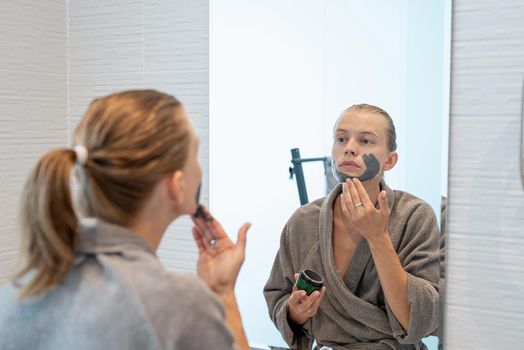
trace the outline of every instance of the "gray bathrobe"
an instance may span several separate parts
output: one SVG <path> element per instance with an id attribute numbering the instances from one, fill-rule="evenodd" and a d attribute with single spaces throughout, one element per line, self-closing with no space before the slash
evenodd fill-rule
<path id="1" fill-rule="evenodd" d="M 361 237 L 343 279 L 337 274 L 332 250 L 333 204 L 343 188 L 339 185 L 327 196 L 299 208 L 288 221 L 282 232 L 280 246 L 269 279 L 264 288 L 264 293 L 271 318 L 288 344 L 294 349 L 310 349 L 314 339 L 321 345 L 339 349 L 426 349 L 420 340 L 435 331 L 438 326 L 439 312 L 439 232 L 435 215 L 431 207 L 419 198 L 402 191 L 393 191 L 382 182 L 381 186 L 386 190 L 391 213 L 388 231 L 400 261 L 408 275 L 408 297 L 410 305 L 410 321 L 408 330 L 404 331 L 387 304 L 367 241 Z M 307 268 L 318 272 L 325 278 L 326 294 L 316 315 L 301 326 L 290 323 L 287 318 L 287 304 L 294 282 L 294 273 Z"/>

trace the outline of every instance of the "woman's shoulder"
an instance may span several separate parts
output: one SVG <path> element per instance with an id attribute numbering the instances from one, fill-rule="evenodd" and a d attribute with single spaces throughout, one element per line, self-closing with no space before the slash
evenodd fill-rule
<path id="1" fill-rule="evenodd" d="M 6 310 L 13 305 L 14 305 L 19 288 L 15 287 L 13 280 L 9 280 L 0 285 L 0 310 L 3 310 L 3 312 L 0 312 L 0 320 L 2 319 L 2 315 L 7 315 Z"/>
<path id="2" fill-rule="evenodd" d="M 185 304 L 198 304 L 204 301 L 213 302 L 219 302 L 216 296 L 203 281 L 196 274 L 188 272 L 180 272 L 168 271 L 166 281 L 170 291 L 179 296 L 184 296 L 184 300 L 180 300 Z"/>
<path id="3" fill-rule="evenodd" d="M 395 191 L 395 202 L 390 214 L 390 234 L 394 240 L 400 240 L 401 244 L 406 244 L 413 241 L 420 242 L 429 241 L 438 243 L 440 236 L 436 214 L 431 206 L 424 200 L 414 195 L 404 191 L 399 191 Z"/>
<path id="4" fill-rule="evenodd" d="M 313 222 L 318 222 L 319 217 L 322 205 L 325 199 L 325 197 L 315 200 L 300 207 L 296 209 L 288 220 L 288 225 L 292 225 L 303 224 L 307 225 Z"/>
<path id="5" fill-rule="evenodd" d="M 159 333 L 168 332 L 162 335 L 170 338 L 168 329 L 180 328 L 182 323 L 186 323 L 195 325 L 200 318 L 202 323 L 217 321 L 222 322 L 226 316 L 222 305 L 216 296 L 198 276 L 190 272 L 177 272 L 165 270 L 161 273 L 137 276 L 134 284 L 137 289 L 137 297 L 142 300 L 143 310 Z"/>
<path id="6" fill-rule="evenodd" d="M 136 275 L 135 285 L 140 285 L 143 293 L 154 303 L 159 302 L 160 309 L 162 303 L 168 303 L 173 307 L 178 309 L 187 307 L 204 302 L 209 302 L 214 303 L 216 299 L 215 295 L 199 277 L 195 273 L 189 272 L 170 271 L 162 267 L 157 269 L 144 269 Z"/>
<path id="7" fill-rule="evenodd" d="M 216 304 L 216 298 L 202 280 L 193 272 L 185 272 L 171 271 L 163 265 L 157 256 L 138 250 L 131 250 L 122 254 L 102 255 L 98 257 L 97 279 L 102 279 L 104 283 L 112 286 L 120 291 L 118 294 L 123 296 L 133 305 L 137 305 L 142 311 L 149 315 L 164 315 L 168 318 L 201 303 L 206 303 L 210 305 Z M 94 267 L 87 266 L 86 261 L 77 266 L 81 270 Z"/>
<path id="8" fill-rule="evenodd" d="M 415 212 L 420 215 L 435 215 L 433 209 L 427 202 L 420 198 L 408 192 L 399 190 L 393 190 L 395 200 L 394 201 L 394 206 L 392 209 L 396 214 L 405 215 L 411 215 Z"/>

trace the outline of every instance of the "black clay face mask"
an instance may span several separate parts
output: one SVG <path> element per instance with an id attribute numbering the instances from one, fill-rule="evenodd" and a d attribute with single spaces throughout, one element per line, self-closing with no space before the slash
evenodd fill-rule
<path id="1" fill-rule="evenodd" d="M 200 202 L 201 184 L 199 184 L 198 191 L 197 189 L 195 201 L 197 206 L 197 209 L 196 212 L 192 215 L 197 217 L 200 216 L 202 213 L 202 209 L 203 209 L 199 202 Z"/>
<path id="2" fill-rule="evenodd" d="M 380 164 L 376 157 L 375 157 L 373 153 L 368 154 L 363 154 L 363 160 L 366 168 L 363 174 L 355 178 L 362 182 L 369 180 L 374 178 L 380 171 Z M 332 161 L 332 171 L 334 176 L 338 181 L 342 183 L 348 179 L 352 179 L 355 177 L 337 171 L 335 161 Z"/>
<path id="3" fill-rule="evenodd" d="M 200 184 L 197 191 L 195 201 L 196 201 L 197 209 L 193 216 L 198 218 L 198 217 L 202 218 L 207 221 L 211 221 L 214 219 L 213 218 L 210 214 L 205 211 L 203 206 L 198 202 L 200 202 L 201 184 Z"/>

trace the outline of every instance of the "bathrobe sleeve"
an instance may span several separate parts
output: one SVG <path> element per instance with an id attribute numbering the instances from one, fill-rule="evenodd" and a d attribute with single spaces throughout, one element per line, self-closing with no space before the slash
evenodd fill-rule
<path id="1" fill-rule="evenodd" d="M 397 252 L 401 263 L 408 275 L 408 299 L 410 306 L 410 321 L 407 331 L 403 329 L 386 302 L 386 308 L 394 336 L 401 344 L 415 344 L 422 338 L 431 334 L 437 329 L 439 322 L 439 289 L 438 291 L 440 272 L 440 234 L 435 215 L 431 207 L 424 202 L 420 201 L 414 206 L 413 210 L 408 211 L 403 232 Z"/>

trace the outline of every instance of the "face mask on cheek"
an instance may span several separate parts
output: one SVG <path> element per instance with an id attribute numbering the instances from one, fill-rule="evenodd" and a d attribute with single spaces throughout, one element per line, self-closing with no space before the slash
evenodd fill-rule
<path id="1" fill-rule="evenodd" d="M 195 217 L 199 217 L 202 218 L 207 221 L 212 221 L 213 217 L 206 211 L 205 211 L 203 206 L 199 203 L 200 201 L 201 185 L 200 183 L 196 194 L 195 200 L 197 208 L 196 212 L 192 215 Z"/>
<path id="2" fill-rule="evenodd" d="M 198 217 L 203 217 L 203 208 L 201 204 L 198 202 L 200 202 L 201 184 L 202 183 L 200 183 L 196 193 L 195 201 L 197 208 L 196 212 L 193 215 L 193 216 Z"/>
<path id="3" fill-rule="evenodd" d="M 372 179 L 378 175 L 380 171 L 380 164 L 374 154 L 370 153 L 371 154 L 363 154 L 363 160 L 366 168 L 363 174 L 355 178 L 362 182 Z M 348 178 L 352 179 L 355 177 L 343 173 L 336 170 L 336 165 L 334 161 L 331 162 L 332 167 L 332 171 L 334 176 L 337 181 L 341 182 L 345 182 Z"/>
<path id="4" fill-rule="evenodd" d="M 195 201 L 198 207 L 200 201 L 201 185 L 201 184 L 200 182 L 198 189 L 196 193 L 196 196 Z"/>

